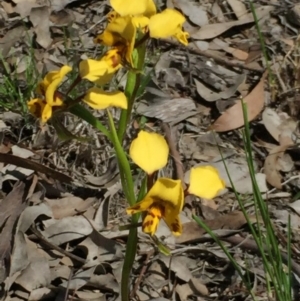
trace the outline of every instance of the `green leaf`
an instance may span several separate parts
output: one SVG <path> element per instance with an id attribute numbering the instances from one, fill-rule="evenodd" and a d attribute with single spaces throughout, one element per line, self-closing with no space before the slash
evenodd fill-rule
<path id="1" fill-rule="evenodd" d="M 111 140 L 111 135 L 109 131 L 107 129 L 90 111 L 80 104 L 76 104 L 71 107 L 70 107 L 69 111 L 73 114 L 84 120 L 100 131 L 110 140 Z"/>

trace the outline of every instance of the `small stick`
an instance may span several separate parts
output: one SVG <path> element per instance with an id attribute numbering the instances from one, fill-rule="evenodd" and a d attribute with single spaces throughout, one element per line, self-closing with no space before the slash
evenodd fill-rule
<path id="1" fill-rule="evenodd" d="M 86 262 L 86 260 L 73 254 L 69 252 L 64 250 L 58 246 L 57 246 L 46 240 L 42 234 L 35 228 L 33 226 L 30 228 L 37 238 L 38 238 L 46 245 L 51 248 L 72 259 L 78 262 L 85 264 Z"/>

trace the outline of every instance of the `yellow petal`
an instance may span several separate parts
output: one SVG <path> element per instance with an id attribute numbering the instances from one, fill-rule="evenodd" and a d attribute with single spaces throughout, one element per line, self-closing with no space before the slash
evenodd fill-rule
<path id="1" fill-rule="evenodd" d="M 126 59 L 132 66 L 132 58 L 131 58 L 134 47 L 136 37 L 136 33 L 137 29 L 133 22 L 131 17 L 127 16 L 128 17 L 122 17 L 116 18 L 113 22 L 109 23 L 106 29 L 108 31 L 112 33 L 116 36 L 119 35 L 123 41 L 123 42 L 119 41 L 123 45 L 126 50 Z M 137 24 L 138 24 L 145 21 L 140 20 L 136 20 Z M 118 43 L 114 44 L 115 45 Z"/>
<path id="2" fill-rule="evenodd" d="M 32 99 L 29 101 L 27 103 L 28 108 L 29 112 L 37 118 L 41 118 L 43 110 L 46 104 L 46 103 L 43 99 L 37 98 L 36 99 Z"/>
<path id="3" fill-rule="evenodd" d="M 152 198 L 146 197 L 143 200 L 130 207 L 126 209 L 127 214 L 134 214 L 140 212 L 146 211 L 150 208 L 154 201 Z"/>
<path id="4" fill-rule="evenodd" d="M 171 231 L 173 235 L 178 236 L 182 234 L 182 225 L 180 220 L 179 215 L 175 215 L 171 210 L 169 212 L 165 214 L 164 218 L 163 218 L 167 225 Z"/>
<path id="5" fill-rule="evenodd" d="M 52 117 L 52 107 L 48 104 L 46 104 L 42 112 L 41 120 L 44 124 L 45 123 Z"/>
<path id="6" fill-rule="evenodd" d="M 174 215 L 178 215 L 182 209 L 184 202 L 184 194 L 182 186 L 181 180 L 175 180 L 167 178 L 159 178 L 154 184 L 147 194 L 145 198 L 151 198 L 154 200 L 154 204 L 157 203 L 165 207 L 165 211 L 163 215 L 164 217 L 170 214 Z"/>
<path id="7" fill-rule="evenodd" d="M 120 36 L 120 34 L 112 32 L 106 29 L 105 29 L 102 34 L 99 35 L 94 39 L 94 43 L 97 44 L 97 43 L 100 44 L 107 46 L 114 46 L 118 44 L 119 43 L 124 43 L 124 39 Z"/>
<path id="8" fill-rule="evenodd" d="M 79 72 L 81 77 L 90 81 L 95 82 L 100 85 L 104 85 L 111 80 L 115 72 L 121 67 L 120 63 L 121 57 L 117 49 L 112 49 L 107 52 L 101 59 L 102 60 L 97 60 L 89 59 L 81 61 L 79 65 Z"/>
<path id="9" fill-rule="evenodd" d="M 106 15 L 108 22 L 113 22 L 116 18 L 120 16 L 116 11 L 112 11 L 110 12 Z"/>
<path id="10" fill-rule="evenodd" d="M 152 213 L 148 213 L 145 217 L 142 224 L 142 228 L 143 232 L 151 235 L 152 236 L 154 235 L 157 230 L 158 225 L 160 221 L 160 220 L 159 216 L 155 215 L 151 212 Z"/>
<path id="11" fill-rule="evenodd" d="M 110 0 L 110 3 L 113 8 L 116 12 L 122 16 L 135 15 L 150 15 L 155 14 L 156 10 L 153 0 L 132 0 L 128 1 L 120 0 Z"/>
<path id="12" fill-rule="evenodd" d="M 94 87 L 90 89 L 89 89 L 83 99 L 89 106 L 95 109 L 105 109 L 111 106 L 123 108 L 121 109 L 127 109 L 127 99 L 124 93 L 119 91 L 110 92 L 106 92 L 100 88 Z"/>
<path id="13" fill-rule="evenodd" d="M 149 133 L 143 130 L 139 132 L 139 133 L 137 138 L 132 141 L 129 152 L 131 157 L 135 164 L 136 164 L 147 173 L 150 174 L 164 167 L 167 163 L 169 151 L 169 148 L 167 143 L 163 136 L 155 133 Z"/>
<path id="14" fill-rule="evenodd" d="M 186 46 L 188 43 L 187 39 L 189 35 L 187 32 L 182 32 L 182 26 L 185 21 L 185 17 L 181 13 L 176 10 L 172 9 L 166 9 L 161 13 L 159 13 L 151 17 L 149 23 L 149 28 L 150 36 L 154 38 L 162 38 L 173 37 Z"/>
<path id="15" fill-rule="evenodd" d="M 51 74 L 51 81 L 46 90 L 45 96 L 46 102 L 50 105 L 55 105 L 54 100 L 54 95 L 56 90 L 59 85 L 63 80 L 64 76 L 69 73 L 72 69 L 72 68 L 66 65 L 65 65 L 58 71 L 56 75 Z"/>
<path id="16" fill-rule="evenodd" d="M 188 190 L 188 192 L 202 198 L 211 199 L 217 195 L 219 191 L 225 188 L 225 183 L 220 177 L 217 169 L 211 166 L 199 166 L 191 169 L 190 176 L 190 184 Z"/>

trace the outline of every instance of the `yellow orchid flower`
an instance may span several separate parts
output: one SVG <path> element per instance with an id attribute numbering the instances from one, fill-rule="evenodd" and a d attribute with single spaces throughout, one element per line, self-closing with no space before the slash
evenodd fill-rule
<path id="1" fill-rule="evenodd" d="M 63 106 L 64 104 L 58 92 L 56 91 L 59 85 L 63 80 L 66 75 L 73 69 L 65 64 L 60 70 L 56 71 L 52 71 L 47 74 L 42 81 L 38 84 L 37 89 L 37 94 L 42 94 L 45 98 L 37 98 L 29 100 L 27 103 L 28 108 L 31 114 L 38 118 L 40 118 L 43 123 L 47 122 L 52 116 L 53 107 Z"/>
<path id="2" fill-rule="evenodd" d="M 110 0 L 110 3 L 113 8 L 116 12 L 122 16 L 128 16 L 143 15 L 147 17 L 149 17 L 155 14 L 156 12 L 156 7 L 153 1 L 154 0 L 132 0 L 128 1 L 120 0 Z"/>
<path id="3" fill-rule="evenodd" d="M 185 21 L 185 17 L 181 13 L 174 9 L 166 9 L 160 13 L 154 15 L 150 19 L 148 26 L 150 34 L 150 37 L 155 38 L 162 38 L 173 37 L 177 39 L 181 43 L 185 45 L 189 45 L 187 39 L 190 35 L 182 30 L 182 26 Z"/>
<path id="4" fill-rule="evenodd" d="M 142 227 L 144 232 L 153 235 L 161 218 L 163 218 L 171 230 L 174 235 L 180 235 L 182 231 L 182 227 L 180 222 L 179 215 L 182 209 L 184 201 L 184 194 L 181 180 L 174 180 L 167 178 L 159 178 L 142 201 L 128 208 L 126 213 L 131 214 L 147 211 Z M 155 133 L 149 133 L 142 130 L 139 133 L 137 138 L 132 141 L 129 152 L 132 159 L 135 163 L 149 175 L 167 164 L 169 150 L 167 142 L 162 135 Z M 224 189 L 225 185 L 224 181 L 219 176 L 218 170 L 211 166 L 199 166 L 191 169 L 190 178 L 190 182 L 187 193 L 196 195 L 196 196 L 210 199 L 216 196 L 220 190 Z"/>
<path id="5" fill-rule="evenodd" d="M 103 57 L 99 60 L 88 59 L 80 62 L 79 67 L 79 73 L 82 79 L 86 79 L 92 82 L 94 82 L 100 85 L 103 85 L 110 81 L 117 70 L 121 68 L 120 61 L 121 63 L 121 57 L 119 53 L 118 49 L 112 49 L 107 51 Z"/>
<path id="6" fill-rule="evenodd" d="M 143 130 L 138 133 L 137 138 L 132 141 L 129 152 L 130 156 L 135 164 L 136 164 L 148 174 L 150 175 L 156 171 L 162 168 L 166 165 L 168 160 L 169 148 L 167 143 L 163 136 L 156 133 L 149 133 Z"/>
<path id="7" fill-rule="evenodd" d="M 106 46 L 112 46 L 117 48 L 120 53 L 123 53 L 122 57 L 125 57 L 125 60 L 132 65 L 132 55 L 134 48 L 136 38 L 137 30 L 139 29 L 143 30 L 148 24 L 149 20 L 147 17 L 142 16 L 132 17 L 128 16 L 122 17 L 114 15 L 112 18 L 110 13 L 109 17 L 111 21 L 107 26 L 103 33 L 97 36 L 94 40 L 95 43 L 99 43 Z"/>
<path id="8" fill-rule="evenodd" d="M 127 109 L 127 99 L 124 93 L 119 91 L 110 92 L 106 92 L 103 90 L 96 87 L 92 87 L 94 88 L 89 89 L 83 99 L 84 103 L 85 102 L 91 107 L 95 109 L 105 109 L 112 106 L 117 107 L 124 109 Z"/>
<path id="9" fill-rule="evenodd" d="M 182 233 L 182 225 L 180 221 L 179 215 L 182 210 L 184 202 L 184 194 L 180 180 L 174 180 L 167 178 L 159 178 L 154 184 L 147 194 L 144 199 L 133 206 L 126 209 L 127 214 L 134 214 L 140 212 L 146 212 L 146 215 L 143 221 L 142 228 L 144 232 L 149 234 L 154 235 L 157 229 L 160 219 L 163 218 L 167 225 L 170 229 L 173 234 L 177 236 Z"/>
<path id="10" fill-rule="evenodd" d="M 211 166 L 198 166 L 200 167 L 195 167 L 191 169 L 190 174 L 190 183 L 188 189 L 189 193 L 197 196 L 202 198 L 211 199 L 217 195 L 221 190 L 225 188 L 225 183 L 220 177 L 217 169 Z"/>

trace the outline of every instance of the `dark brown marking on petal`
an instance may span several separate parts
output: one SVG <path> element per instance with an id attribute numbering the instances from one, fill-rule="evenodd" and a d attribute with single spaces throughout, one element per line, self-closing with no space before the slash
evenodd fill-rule
<path id="1" fill-rule="evenodd" d="M 152 226 L 154 221 L 153 220 L 149 220 L 147 221 L 142 224 L 142 227 L 143 231 L 146 227 Z"/>
<path id="2" fill-rule="evenodd" d="M 173 232 L 180 232 L 180 226 L 178 221 L 176 219 L 176 222 L 172 223 L 171 226 Z"/>
<path id="3" fill-rule="evenodd" d="M 154 212 L 148 211 L 148 216 L 149 214 L 152 218 L 159 217 L 153 213 Z"/>
<path id="4" fill-rule="evenodd" d="M 34 114 L 36 117 L 40 117 L 42 113 L 42 108 L 40 104 L 39 103 L 35 103 L 34 106 Z"/>
<path id="5" fill-rule="evenodd" d="M 160 206 L 161 214 L 161 216 L 165 216 L 165 207 L 164 206 Z"/>

